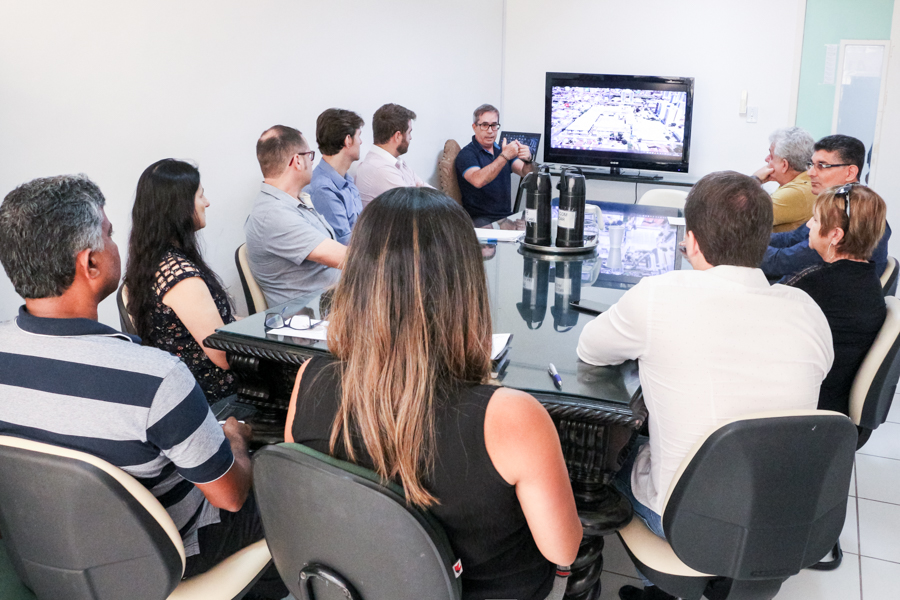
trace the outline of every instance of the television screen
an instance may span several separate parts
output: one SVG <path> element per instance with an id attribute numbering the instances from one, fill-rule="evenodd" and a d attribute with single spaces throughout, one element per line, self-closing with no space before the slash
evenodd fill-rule
<path id="1" fill-rule="evenodd" d="M 547 73 L 544 161 L 580 165 L 610 166 L 616 172 L 622 168 L 674 171 L 688 171 L 693 88 L 693 79 L 636 76 Z"/>

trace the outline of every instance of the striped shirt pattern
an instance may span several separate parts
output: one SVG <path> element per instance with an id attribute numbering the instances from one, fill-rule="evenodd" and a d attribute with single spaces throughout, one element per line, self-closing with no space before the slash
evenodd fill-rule
<path id="1" fill-rule="evenodd" d="M 89 319 L 49 319 L 30 316 L 22 306 L 17 320 L 0 323 L 0 434 L 16 436 L 74 449 L 98 456 L 132 475 L 157 497 L 180 530 L 188 557 L 198 553 L 197 529 L 219 521 L 219 512 L 193 483 L 209 483 L 226 474 L 233 462 L 232 450 L 193 376 L 179 359 L 160 350 L 140 346 L 136 339 Z"/>

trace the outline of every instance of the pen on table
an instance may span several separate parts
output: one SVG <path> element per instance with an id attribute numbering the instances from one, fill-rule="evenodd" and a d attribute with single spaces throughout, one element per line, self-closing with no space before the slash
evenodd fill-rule
<path id="1" fill-rule="evenodd" d="M 549 367 L 548 372 L 551 377 L 554 381 L 556 387 L 561 390 L 562 388 L 562 381 L 560 376 L 556 368 L 553 363 L 549 363 Z"/>

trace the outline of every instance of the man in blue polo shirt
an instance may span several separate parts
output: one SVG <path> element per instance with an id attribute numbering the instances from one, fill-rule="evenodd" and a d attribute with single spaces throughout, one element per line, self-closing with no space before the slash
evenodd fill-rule
<path id="1" fill-rule="evenodd" d="M 26 300 L 16 319 L 0 324 L 0 435 L 10 435 L 70 448 L 100 457 L 132 475 L 156 496 L 172 518 L 184 541 L 186 560 L 185 577 L 200 574 L 243 547 L 263 537 L 262 527 L 251 491 L 251 467 L 247 450 L 250 428 L 231 418 L 220 428 L 193 376 L 179 359 L 98 322 L 97 304 L 116 290 L 121 272 L 119 253 L 103 208 L 105 200 L 98 187 L 84 176 L 61 176 L 30 181 L 9 193 L 0 206 L 0 259 L 17 293 Z M 281 599 L 288 593 L 272 566 L 247 598 Z"/>
<path id="2" fill-rule="evenodd" d="M 523 176 L 533 168 L 530 148 L 516 141 L 507 144 L 505 140 L 499 145 L 495 142 L 500 125 L 498 109 L 489 104 L 482 104 L 473 113 L 473 135 L 471 143 L 463 148 L 457 157 L 455 165 L 463 206 L 472 218 L 475 226 L 479 227 L 511 215 L 511 172 Z"/>
<path id="3" fill-rule="evenodd" d="M 352 176 L 348 174 L 350 166 L 360 158 L 362 118 L 354 112 L 342 109 L 331 108 L 318 115 L 316 129 L 316 140 L 323 159 L 313 171 L 308 193 L 316 210 L 323 216 L 334 231 L 336 241 L 345 245 L 349 243 L 353 227 L 362 209 L 360 194 Z"/>

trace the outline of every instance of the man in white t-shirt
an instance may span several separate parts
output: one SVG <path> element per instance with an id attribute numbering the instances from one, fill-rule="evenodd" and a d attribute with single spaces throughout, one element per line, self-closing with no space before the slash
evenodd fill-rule
<path id="1" fill-rule="evenodd" d="M 768 243 L 773 215 L 771 199 L 753 178 L 734 172 L 717 172 L 702 178 L 688 194 L 684 212 L 687 227 L 682 249 L 693 269 L 643 279 L 609 310 L 587 325 L 580 336 L 577 352 L 582 361 L 596 365 L 614 365 L 630 359 L 638 359 L 641 384 L 648 413 L 649 441 L 629 458 L 615 484 L 631 500 L 636 512 L 658 536 L 665 537 L 660 518 L 669 486 L 685 455 L 714 427 L 732 418 L 760 411 L 787 409 L 816 409 L 821 382 L 831 368 L 833 353 L 831 332 L 822 311 L 805 292 L 782 285 L 770 286 L 759 266 Z M 672 598 L 646 581 L 644 591 L 627 585 L 619 593 L 624 600 Z"/>
<path id="2" fill-rule="evenodd" d="M 363 161 L 359 164 L 356 174 L 356 184 L 359 191 L 363 208 L 376 197 L 388 190 L 398 187 L 431 187 L 421 179 L 401 157 L 407 153 L 412 139 L 412 125 L 417 116 L 413 111 L 396 104 L 386 104 L 379 108 L 373 115 L 373 130 L 374 144 Z"/>

